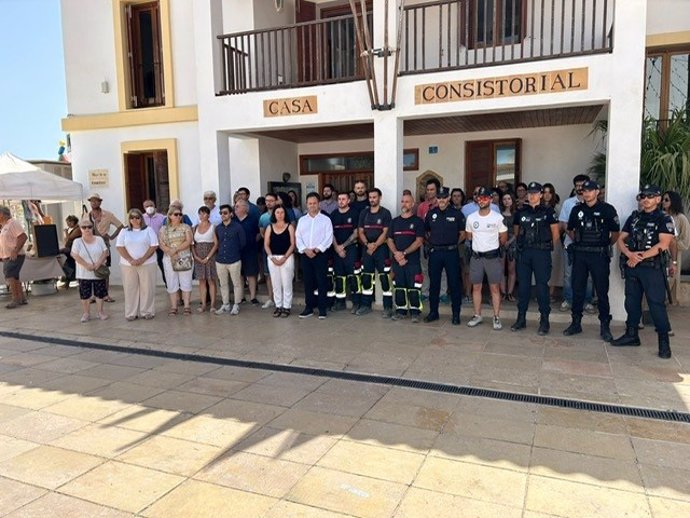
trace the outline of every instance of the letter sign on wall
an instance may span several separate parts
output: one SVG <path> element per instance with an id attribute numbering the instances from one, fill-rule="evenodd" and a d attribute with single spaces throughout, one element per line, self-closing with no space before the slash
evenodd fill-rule
<path id="1" fill-rule="evenodd" d="M 530 74 L 474 79 L 462 81 L 415 85 L 415 104 L 428 104 L 518 96 L 584 90 L 588 89 L 588 68 L 580 68 L 534 73 Z"/>
<path id="2" fill-rule="evenodd" d="M 318 112 L 317 96 L 307 96 L 303 97 L 288 98 L 274 99 L 268 99 L 263 101 L 263 105 L 264 117 L 276 117 L 298 115 L 314 114 Z"/>

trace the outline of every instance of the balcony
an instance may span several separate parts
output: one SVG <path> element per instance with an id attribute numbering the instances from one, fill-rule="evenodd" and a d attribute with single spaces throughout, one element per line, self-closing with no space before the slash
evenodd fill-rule
<path id="1" fill-rule="evenodd" d="M 400 65 L 400 75 L 434 72 L 611 52 L 612 44 L 614 0 L 440 0 L 433 2 L 406 6 L 403 11 Z M 362 24 L 362 16 L 346 15 L 282 27 L 249 31 L 218 36 L 222 49 L 222 88 L 217 95 L 225 95 L 358 80 L 364 77 L 356 35 L 356 24 Z M 366 22 L 371 34 L 374 30 L 372 14 L 367 12 Z"/>

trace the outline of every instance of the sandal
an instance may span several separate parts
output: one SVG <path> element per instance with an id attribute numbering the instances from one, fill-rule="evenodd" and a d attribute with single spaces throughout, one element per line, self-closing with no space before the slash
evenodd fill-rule
<path id="1" fill-rule="evenodd" d="M 207 309 L 205 305 L 201 305 L 196 309 L 197 313 L 204 313 L 206 310 Z"/>
<path id="2" fill-rule="evenodd" d="M 510 293 L 506 295 L 506 300 L 510 302 L 515 302 L 515 297 L 511 294 Z"/>
<path id="3" fill-rule="evenodd" d="M 176 316 L 178 313 L 178 311 L 176 307 L 172 308 L 170 308 L 168 312 L 168 316 Z"/>
<path id="4" fill-rule="evenodd" d="M 273 313 L 273 317 L 276 318 L 281 316 L 283 310 L 280 308 L 276 308 Z"/>
<path id="5" fill-rule="evenodd" d="M 289 317 L 290 313 L 290 309 L 282 309 L 282 313 L 281 316 L 282 318 L 286 318 Z"/>
<path id="6" fill-rule="evenodd" d="M 108 319 L 110 317 L 107 314 L 103 313 L 99 313 L 98 316 L 99 320 L 104 321 Z"/>
<path id="7" fill-rule="evenodd" d="M 115 301 L 116 300 L 109 296 L 108 296 L 104 298 L 104 301 L 110 303 L 114 303 Z"/>
<path id="8" fill-rule="evenodd" d="M 192 314 L 191 308 L 189 307 L 184 307 L 183 314 L 186 316 L 188 316 Z"/>
<path id="9" fill-rule="evenodd" d="M 90 315 L 85 313 L 85 314 L 82 315 L 80 322 L 83 323 L 87 323 L 90 319 Z"/>

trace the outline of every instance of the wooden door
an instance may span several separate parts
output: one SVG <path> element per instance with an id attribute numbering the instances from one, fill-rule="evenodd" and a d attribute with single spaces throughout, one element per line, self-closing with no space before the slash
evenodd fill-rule
<path id="1" fill-rule="evenodd" d="M 348 193 L 354 189 L 354 185 L 357 181 L 362 180 L 369 186 L 374 186 L 374 175 L 373 171 L 369 172 L 345 172 L 325 173 L 319 174 L 320 192 L 325 184 L 330 184 L 334 186 L 337 192 L 344 192 Z"/>
<path id="2" fill-rule="evenodd" d="M 494 147 L 492 141 L 482 141 L 478 142 L 467 142 L 466 147 L 465 191 L 470 194 L 475 186 L 492 186 L 494 181 Z"/>

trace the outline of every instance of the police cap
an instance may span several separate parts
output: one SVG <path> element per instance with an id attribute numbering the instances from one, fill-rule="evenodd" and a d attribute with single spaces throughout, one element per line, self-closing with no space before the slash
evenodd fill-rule
<path id="1" fill-rule="evenodd" d="M 543 185 L 537 182 L 530 182 L 527 187 L 527 192 L 530 193 L 539 193 L 543 192 Z"/>
<path id="2" fill-rule="evenodd" d="M 640 195 L 650 195 L 659 196 L 661 195 L 661 191 L 660 187 L 654 184 L 645 184 L 640 190 Z"/>
<path id="3" fill-rule="evenodd" d="M 486 187 L 482 186 L 477 189 L 476 196 L 479 197 L 491 197 L 492 195 L 492 190 Z"/>
<path id="4" fill-rule="evenodd" d="M 583 182 L 582 189 L 584 191 L 599 190 L 600 188 L 599 184 L 596 181 L 590 180 Z"/>
<path id="5" fill-rule="evenodd" d="M 440 198 L 446 198 L 450 197 L 450 189 L 447 187 L 442 187 L 437 194 L 437 197 Z"/>

